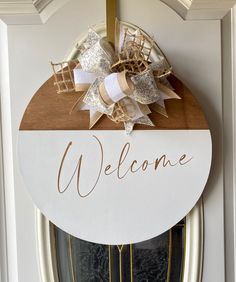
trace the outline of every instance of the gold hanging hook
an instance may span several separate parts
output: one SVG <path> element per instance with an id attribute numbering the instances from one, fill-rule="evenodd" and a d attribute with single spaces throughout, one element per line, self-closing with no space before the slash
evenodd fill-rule
<path id="1" fill-rule="evenodd" d="M 110 44 L 114 47 L 115 45 L 115 34 L 116 22 L 117 6 L 117 1 L 115 0 L 106 0 L 106 17 L 107 35 L 107 39 Z"/>

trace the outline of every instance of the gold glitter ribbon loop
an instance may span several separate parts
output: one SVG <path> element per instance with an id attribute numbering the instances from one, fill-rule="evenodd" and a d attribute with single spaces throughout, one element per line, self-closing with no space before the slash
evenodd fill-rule
<path id="1" fill-rule="evenodd" d="M 130 32 L 128 28 L 124 28 L 121 23 L 116 21 L 116 52 L 113 47 L 115 41 L 113 37 L 114 27 L 108 33 L 110 42 L 100 36 L 90 27 L 88 35 L 84 42 L 78 48 L 78 54 L 79 64 L 73 69 L 74 77 L 73 85 L 75 90 L 83 93 L 73 107 L 72 111 L 77 110 L 89 110 L 90 114 L 90 127 L 91 129 L 104 114 L 115 122 L 123 122 L 127 133 L 131 132 L 135 124 L 144 124 L 150 126 L 154 125 L 148 116 L 152 110 L 167 117 L 164 100 L 169 99 L 180 99 L 180 97 L 174 92 L 166 78 L 171 72 L 171 68 L 163 55 L 158 55 L 155 62 L 150 61 L 152 49 L 154 42 L 152 39 L 148 41 L 147 36 L 143 34 L 141 30 L 137 29 L 134 33 Z M 57 74 L 54 70 L 54 75 L 57 79 L 61 72 Z"/>

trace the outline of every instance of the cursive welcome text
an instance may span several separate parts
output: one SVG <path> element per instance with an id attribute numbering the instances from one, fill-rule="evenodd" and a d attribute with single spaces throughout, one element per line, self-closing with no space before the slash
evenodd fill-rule
<path id="1" fill-rule="evenodd" d="M 98 137 L 94 136 L 93 137 L 97 144 L 98 150 L 99 168 L 97 172 L 93 172 L 96 177 L 96 179 L 88 193 L 82 194 L 80 187 L 80 178 L 83 161 L 83 154 L 80 155 L 74 169 L 68 179 L 66 187 L 61 187 L 61 176 L 63 171 L 65 159 L 68 158 L 69 151 L 72 145 L 74 145 L 70 141 L 64 152 L 59 168 L 57 182 L 58 192 L 62 194 L 66 192 L 69 188 L 75 176 L 76 178 L 76 188 L 78 193 L 81 198 L 85 198 L 92 194 L 101 179 L 102 175 L 107 176 L 115 175 L 118 180 L 124 179 L 129 174 L 133 175 L 137 173 L 145 173 L 149 169 L 156 171 L 160 168 L 174 167 L 179 166 L 186 166 L 192 161 L 193 157 L 189 157 L 185 154 L 183 154 L 175 160 L 170 160 L 165 153 L 159 157 L 155 157 L 153 161 L 145 160 L 140 161 L 135 159 L 131 161 L 127 164 L 128 157 L 131 149 L 131 145 L 128 141 L 124 146 L 119 154 L 117 164 L 114 165 L 110 164 L 104 165 L 104 151 L 103 146 L 101 142 Z"/>

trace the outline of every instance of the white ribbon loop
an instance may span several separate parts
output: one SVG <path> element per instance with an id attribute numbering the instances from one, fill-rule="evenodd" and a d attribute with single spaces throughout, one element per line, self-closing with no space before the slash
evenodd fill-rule
<path id="1" fill-rule="evenodd" d="M 104 80 L 99 87 L 99 89 L 101 97 L 106 104 L 110 105 L 118 102 L 124 98 L 128 96 L 126 95 L 130 93 L 133 91 L 133 85 L 131 81 L 126 76 L 126 72 L 124 71 L 120 73 L 113 73 L 107 76 Z"/>
<path id="2" fill-rule="evenodd" d="M 74 74 L 75 90 L 77 91 L 81 91 L 83 92 L 88 90 L 90 86 L 90 85 L 94 83 L 98 76 L 96 73 L 87 72 L 79 68 L 76 68 L 73 70 Z"/>
<path id="3" fill-rule="evenodd" d="M 104 85 L 106 92 L 113 102 L 114 103 L 118 102 L 120 100 L 126 96 L 122 89 L 118 79 L 118 73 L 113 73 L 109 75 L 104 79 Z"/>

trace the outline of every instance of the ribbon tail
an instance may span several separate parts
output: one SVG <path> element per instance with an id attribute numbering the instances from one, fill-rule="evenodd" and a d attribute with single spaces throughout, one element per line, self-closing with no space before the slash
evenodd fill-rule
<path id="1" fill-rule="evenodd" d="M 73 106 L 70 112 L 71 115 L 74 111 L 87 110 L 89 110 L 90 119 L 89 124 L 89 129 L 91 129 L 99 120 L 103 115 L 103 113 L 98 112 L 90 106 L 86 104 L 83 100 L 86 94 L 83 94 L 76 102 Z"/>
<path id="2" fill-rule="evenodd" d="M 103 113 L 98 112 L 91 109 L 90 110 L 90 118 L 89 129 L 92 129 L 95 125 L 100 119 L 103 115 Z"/>
<path id="3" fill-rule="evenodd" d="M 159 82 L 156 82 L 157 86 L 160 91 L 160 99 L 151 105 L 150 106 L 151 109 L 156 112 L 168 118 L 168 115 L 165 106 L 165 102 L 163 101 L 170 99 L 181 99 L 173 90 Z"/>
<path id="4" fill-rule="evenodd" d="M 126 121 L 128 122 L 124 122 L 124 125 L 127 136 L 128 135 L 133 131 L 133 128 L 135 123 L 132 121 Z"/>
<path id="5" fill-rule="evenodd" d="M 163 97 L 164 101 L 166 99 L 181 99 L 181 97 L 177 95 L 174 91 L 161 83 L 160 83 L 156 81 L 156 84 L 159 90 L 165 94 L 166 96 Z"/>
<path id="6" fill-rule="evenodd" d="M 70 111 L 70 115 L 71 114 L 76 111 L 85 110 L 84 108 L 86 104 L 83 102 L 84 96 L 85 98 L 86 93 L 85 93 L 79 97 L 72 107 Z"/>
<path id="7" fill-rule="evenodd" d="M 165 105 L 164 107 L 161 105 L 157 103 L 153 103 L 155 104 L 150 105 L 150 108 L 154 111 L 166 117 L 167 119 L 168 117 L 168 116 L 167 112 L 165 108 Z M 164 101 L 163 102 L 164 104 Z"/>
<path id="8" fill-rule="evenodd" d="M 149 126 L 153 126 L 151 127 L 155 126 L 151 120 L 148 116 L 144 116 L 140 118 L 135 121 L 136 124 L 141 124 Z"/>
<path id="9" fill-rule="evenodd" d="M 148 105 L 138 103 L 138 105 L 140 109 L 143 114 L 143 115 L 147 115 L 151 113 L 151 111 Z"/>
<path id="10" fill-rule="evenodd" d="M 132 132 L 135 124 L 140 124 L 150 126 L 155 126 L 149 117 L 147 115 L 142 117 L 141 117 L 134 121 L 130 121 L 124 122 L 124 125 L 126 133 L 129 134 Z"/>

